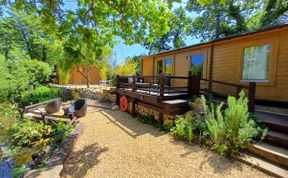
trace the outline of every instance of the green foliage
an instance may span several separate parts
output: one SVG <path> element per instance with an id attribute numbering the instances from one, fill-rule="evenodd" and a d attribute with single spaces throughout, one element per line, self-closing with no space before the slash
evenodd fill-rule
<path id="1" fill-rule="evenodd" d="M 169 31 L 159 37 L 153 41 L 149 41 L 148 39 L 144 42 L 144 46 L 148 49 L 150 54 L 151 54 L 167 50 L 169 50 L 186 46 L 185 41 L 186 34 L 187 28 L 189 24 L 189 19 L 184 8 L 180 6 L 174 10 L 172 16 L 173 16 L 169 22 Z"/>
<path id="2" fill-rule="evenodd" d="M 194 137 L 193 130 L 193 121 L 194 123 L 192 116 L 188 114 L 184 115 L 186 116 L 179 116 L 179 118 L 177 119 L 175 127 L 174 126 L 171 130 L 172 134 L 173 134 L 178 137 L 183 139 L 187 139 L 188 141 L 192 141 Z"/>
<path id="3" fill-rule="evenodd" d="M 276 24 L 287 23 L 288 7 L 288 2 L 285 0 L 268 0 L 264 1 L 246 0 L 244 4 L 243 1 L 239 0 L 230 1 L 226 0 L 189 0 L 187 3 L 187 7 L 188 11 L 200 14 L 191 21 L 189 28 L 190 34 L 204 41 L 210 40 L 215 38 L 216 18 L 218 14 L 221 20 L 220 27 L 221 25 L 220 37 L 224 37 L 229 35 L 236 34 L 259 29 Z"/>
<path id="4" fill-rule="evenodd" d="M 33 85 L 41 84 L 45 83 L 46 79 L 47 81 L 52 72 L 52 70 L 48 63 L 42 62 L 43 61 L 33 60 L 26 60 L 20 63 L 21 67 L 25 68 L 25 69 L 28 74 L 29 80 L 35 84 Z"/>
<path id="5" fill-rule="evenodd" d="M 18 101 L 20 97 L 20 93 L 28 89 L 29 87 L 29 83 L 31 82 L 35 85 L 37 85 L 45 82 L 49 77 L 52 71 L 50 67 L 47 63 L 41 61 L 33 60 L 26 60 L 6 61 L 2 55 L 0 55 L 0 68 L 1 72 L 0 79 L 0 102 L 3 102 L 7 100 L 14 101 Z"/>
<path id="6" fill-rule="evenodd" d="M 21 94 L 21 100 L 23 105 L 28 105 L 31 103 L 36 103 L 45 101 L 51 99 L 57 98 L 62 93 L 63 89 L 61 88 L 55 88 L 44 86 L 40 86 L 34 89 L 35 90 L 30 90 L 26 91 Z"/>
<path id="7" fill-rule="evenodd" d="M 49 135 L 50 135 L 52 130 L 51 126 L 47 125 L 46 125 L 42 122 L 37 122 L 29 118 L 24 118 L 23 121 L 19 121 L 12 125 L 9 130 L 8 132 L 9 136 L 9 142 L 12 148 L 13 147 L 30 147 L 40 143 L 38 142 L 45 143 L 49 143 L 50 141 Z"/>
<path id="8" fill-rule="evenodd" d="M 66 85 L 64 84 L 68 84 L 70 78 L 71 72 L 70 70 L 66 70 L 61 68 L 60 67 L 58 71 L 59 73 L 59 84 Z"/>
<path id="9" fill-rule="evenodd" d="M 9 103 L 2 103 L 0 106 L 0 144 L 6 140 L 8 135 L 7 133 L 10 126 L 17 121 L 18 118 L 19 120 L 20 115 L 17 109 L 18 109 L 15 103 L 14 105 L 13 105 Z"/>
<path id="10" fill-rule="evenodd" d="M 52 132 L 54 133 L 52 134 L 53 140 L 57 141 L 57 143 L 60 143 L 67 138 L 73 129 L 74 128 L 73 125 L 69 127 L 66 126 L 68 125 L 63 122 L 58 122 L 53 128 Z"/>
<path id="11" fill-rule="evenodd" d="M 113 73 L 116 75 L 134 75 L 136 74 L 137 66 L 137 62 L 136 62 L 132 60 L 128 60 L 126 61 L 125 62 L 125 63 L 119 65 L 114 68 Z"/>
<path id="12" fill-rule="evenodd" d="M 213 139 L 216 150 L 220 153 L 229 155 L 234 153 L 251 141 L 253 137 L 257 136 L 259 133 L 259 129 L 253 119 L 249 118 L 248 107 L 248 100 L 245 96 L 243 91 L 238 95 L 241 97 L 237 100 L 235 97 L 229 96 L 227 100 L 228 104 L 228 108 L 222 113 L 222 104 L 216 107 L 216 111 L 213 105 L 211 106 L 211 110 L 207 117 L 206 122 L 212 139 Z"/>
<path id="13" fill-rule="evenodd" d="M 18 178 L 22 176 L 25 172 L 26 170 L 26 166 L 23 164 L 22 166 L 14 168 L 13 169 L 12 171 L 13 175 L 14 178 Z"/>

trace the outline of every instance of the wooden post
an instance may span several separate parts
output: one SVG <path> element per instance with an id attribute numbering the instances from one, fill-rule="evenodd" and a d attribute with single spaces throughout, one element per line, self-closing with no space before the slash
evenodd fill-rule
<path id="1" fill-rule="evenodd" d="M 192 71 L 189 71 L 188 74 L 188 82 L 187 87 L 188 97 L 191 98 L 192 98 Z"/>
<path id="2" fill-rule="evenodd" d="M 212 82 L 211 80 L 213 79 L 213 67 L 214 51 L 214 44 L 212 43 L 210 50 L 211 50 L 210 53 L 209 68 L 208 78 L 210 81 L 208 81 L 208 93 L 211 93 L 212 91 Z"/>
<path id="3" fill-rule="evenodd" d="M 194 96 L 194 95 L 198 96 L 200 91 L 200 86 L 201 76 L 199 75 L 195 75 L 191 76 L 191 95 Z"/>
<path id="4" fill-rule="evenodd" d="M 250 112 L 254 112 L 255 99 L 256 93 L 256 83 L 254 82 L 249 82 L 249 86 L 248 101 L 248 111 Z"/>
<path id="5" fill-rule="evenodd" d="M 242 89 L 239 85 L 236 89 L 237 94 L 236 92 L 236 98 L 239 98 L 239 93 L 240 93 Z"/>
<path id="6" fill-rule="evenodd" d="M 132 79 L 132 92 L 135 92 L 136 90 L 136 76 L 133 76 Z"/>
<path id="7" fill-rule="evenodd" d="M 120 100 L 119 96 L 118 91 L 120 84 L 120 76 L 118 75 L 116 75 L 116 104 L 119 105 L 119 100 Z"/>
<path id="8" fill-rule="evenodd" d="M 164 96 L 164 85 L 165 77 L 162 73 L 162 75 L 160 75 L 159 84 L 160 88 L 159 93 L 160 91 L 160 100 L 163 100 Z"/>
<path id="9" fill-rule="evenodd" d="M 134 117 L 136 113 L 135 110 L 135 98 L 132 98 L 131 101 L 132 108 L 131 109 L 131 113 L 133 117 Z M 132 92 L 135 92 L 136 90 L 136 76 L 133 76 L 132 79 Z"/>

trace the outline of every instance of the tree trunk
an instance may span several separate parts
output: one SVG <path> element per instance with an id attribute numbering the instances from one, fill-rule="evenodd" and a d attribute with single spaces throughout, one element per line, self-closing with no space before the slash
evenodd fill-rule
<path id="1" fill-rule="evenodd" d="M 54 65 L 54 69 L 56 73 L 56 83 L 59 84 L 60 84 L 60 79 L 59 70 L 59 66 L 58 65 Z"/>
<path id="2" fill-rule="evenodd" d="M 92 69 L 88 68 L 87 69 L 87 74 L 86 79 L 87 83 L 85 84 L 87 84 L 87 88 L 90 88 L 90 70 Z"/>

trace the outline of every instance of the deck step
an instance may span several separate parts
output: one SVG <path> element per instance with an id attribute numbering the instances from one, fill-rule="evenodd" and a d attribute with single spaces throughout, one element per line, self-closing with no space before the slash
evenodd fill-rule
<path id="1" fill-rule="evenodd" d="M 288 135 L 286 134 L 273 131 L 269 130 L 265 139 L 268 142 L 274 145 L 280 146 L 285 148 L 288 149 Z"/>
<path id="2" fill-rule="evenodd" d="M 255 114 L 256 118 L 263 121 L 269 129 L 270 130 L 271 130 L 288 134 L 288 117 L 287 115 L 274 113 L 261 111 L 256 111 Z"/>
<path id="3" fill-rule="evenodd" d="M 248 151 L 254 154 L 271 161 L 280 165 L 288 169 L 288 150 L 283 148 L 268 144 L 269 143 L 262 142 L 261 143 L 250 145 L 252 146 L 248 148 Z"/>
<path id="4" fill-rule="evenodd" d="M 161 102 L 164 104 L 165 104 L 165 110 L 167 110 L 167 112 L 176 114 L 182 114 L 188 111 L 189 110 L 188 101 L 189 100 L 183 99 L 174 99 L 172 100 L 166 100 Z"/>
<path id="5" fill-rule="evenodd" d="M 250 165 L 251 165 L 256 168 L 261 170 L 266 173 L 277 177 L 286 178 L 288 177 L 288 170 L 278 165 L 265 160 L 265 159 L 257 157 L 257 156 L 247 153 L 242 153 L 241 155 L 235 156 L 234 157 L 234 158 L 244 162 Z"/>

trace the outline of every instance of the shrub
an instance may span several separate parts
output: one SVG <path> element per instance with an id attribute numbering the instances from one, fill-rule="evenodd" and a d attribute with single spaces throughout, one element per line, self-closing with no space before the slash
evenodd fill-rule
<path id="1" fill-rule="evenodd" d="M 253 138 L 259 134 L 259 129 L 256 125 L 253 119 L 249 118 L 248 107 L 248 100 L 245 96 L 243 91 L 239 94 L 240 98 L 237 100 L 235 97 L 229 96 L 227 100 L 228 102 L 228 108 L 222 114 L 222 108 L 223 104 L 217 105 L 216 110 L 212 104 L 211 108 L 211 112 L 207 115 L 206 123 L 215 147 L 217 152 L 228 155 L 232 154 L 238 151 L 239 149 L 244 147 L 246 143 L 250 142 Z"/>
<path id="2" fill-rule="evenodd" d="M 59 68 L 58 67 L 59 77 L 59 83 L 63 85 L 68 84 L 70 78 L 71 70 L 67 70 Z"/>
<path id="3" fill-rule="evenodd" d="M 42 62 L 43 61 L 33 60 L 23 60 L 20 65 L 24 67 L 26 70 L 28 74 L 30 79 L 33 83 L 37 85 L 38 84 L 43 84 L 48 79 L 52 72 L 52 70 L 48 63 Z"/>
<path id="4" fill-rule="evenodd" d="M 67 126 L 64 122 L 59 122 L 57 123 L 56 124 L 54 128 L 53 126 L 52 135 L 54 137 L 53 139 L 57 142 L 62 142 L 64 139 L 68 137 L 68 136 L 71 132 L 73 128 L 73 125 L 71 125 L 68 129 Z"/>
<path id="5" fill-rule="evenodd" d="M 8 131 L 9 142 L 11 145 L 11 147 L 27 147 L 35 146 L 33 145 L 40 143 L 38 142 L 46 143 L 50 142 L 50 140 L 49 136 L 51 133 L 52 129 L 50 125 L 46 125 L 42 122 L 37 122 L 29 118 L 24 118 L 23 121 L 19 121 L 12 125 Z"/>
<path id="6" fill-rule="evenodd" d="M 20 97 L 20 93 L 28 89 L 29 82 L 33 82 L 34 85 L 37 85 L 46 82 L 50 75 L 52 71 L 48 63 L 40 61 L 27 59 L 23 59 L 7 61 L 4 59 L 3 55 L 0 55 L 0 68 L 1 72 L 0 79 L 0 102 L 3 102 L 7 100 L 13 101 L 19 101 Z"/>
<path id="7" fill-rule="evenodd" d="M 45 86 L 42 86 L 38 87 L 33 90 L 29 90 L 22 93 L 21 96 L 22 104 L 24 105 L 28 105 L 30 102 L 35 103 L 41 102 L 44 101 L 51 99 L 56 98 L 62 93 L 63 89 L 61 88 L 52 88 Z"/>
<path id="8" fill-rule="evenodd" d="M 171 130 L 172 134 L 177 137 L 182 139 L 186 139 L 190 141 L 192 141 L 194 137 L 193 130 L 193 120 L 191 115 L 187 114 L 184 116 L 179 116 L 178 120 L 176 121 L 176 125 Z"/>

